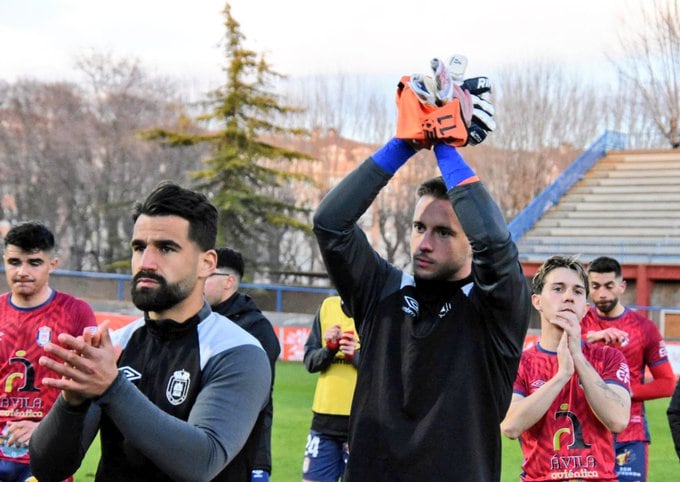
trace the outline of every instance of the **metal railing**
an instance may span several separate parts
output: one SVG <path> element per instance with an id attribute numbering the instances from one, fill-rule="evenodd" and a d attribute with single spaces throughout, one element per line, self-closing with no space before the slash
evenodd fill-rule
<path id="1" fill-rule="evenodd" d="M 542 192 L 507 225 L 514 241 L 518 242 L 522 235 L 532 228 L 545 212 L 558 203 L 561 197 L 577 182 L 585 175 L 600 158 L 604 157 L 609 150 L 626 149 L 626 134 L 614 131 L 607 131 L 573 162 L 565 170 L 561 175 Z"/>
<path id="2" fill-rule="evenodd" d="M 244 289 L 261 290 L 275 293 L 275 311 L 279 312 L 283 312 L 283 292 L 314 293 L 328 295 L 338 294 L 336 290 L 331 288 L 327 288 L 296 286 L 278 285 L 274 284 L 242 283 L 239 285 Z M 102 273 L 94 272 L 86 272 L 66 270 L 55 270 L 54 275 L 67 276 L 78 278 L 103 279 L 113 280 L 116 284 L 116 301 L 124 301 L 126 293 L 125 283 L 131 281 L 131 275 L 127 274 Z"/>

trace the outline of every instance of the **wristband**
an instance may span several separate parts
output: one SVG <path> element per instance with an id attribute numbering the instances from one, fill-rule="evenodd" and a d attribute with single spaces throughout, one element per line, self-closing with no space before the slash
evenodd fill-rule
<path id="1" fill-rule="evenodd" d="M 371 156 L 375 163 L 389 174 L 394 175 L 396 172 L 415 152 L 414 148 L 406 140 L 395 138 L 393 138 L 384 145 L 384 146 Z"/>
<path id="2" fill-rule="evenodd" d="M 434 148 L 434 151 L 441 174 L 448 189 L 451 189 L 456 186 L 479 180 L 475 173 L 467 164 L 463 158 L 458 152 L 456 148 L 439 142 Z"/>

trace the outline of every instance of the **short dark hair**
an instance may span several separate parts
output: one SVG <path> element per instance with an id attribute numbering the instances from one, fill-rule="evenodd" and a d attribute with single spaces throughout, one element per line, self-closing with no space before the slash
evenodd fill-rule
<path id="1" fill-rule="evenodd" d="M 162 182 L 152 192 L 143 203 L 136 203 L 133 214 L 133 221 L 137 220 L 140 215 L 155 216 L 168 216 L 172 215 L 181 217 L 189 222 L 189 239 L 195 242 L 204 252 L 214 248 L 217 235 L 217 228 L 218 212 L 215 206 L 209 202 L 205 195 L 182 187 L 170 182 Z"/>
<path id="2" fill-rule="evenodd" d="M 35 252 L 39 251 L 50 252 L 55 248 L 55 239 L 53 234 L 44 224 L 33 221 L 29 221 L 17 225 L 11 228 L 7 233 L 4 240 L 5 247 L 11 245 L 19 247 L 23 252 Z"/>
<path id="3" fill-rule="evenodd" d="M 242 278 L 244 274 L 244 260 L 241 253 L 235 250 L 225 247 L 216 249 L 217 255 L 217 268 L 228 268 L 233 270 L 238 273 L 239 277 Z"/>
<path id="4" fill-rule="evenodd" d="M 539 267 L 532 280 L 532 294 L 540 294 L 545 286 L 545 279 L 552 270 L 559 268 L 566 268 L 577 272 L 583 281 L 587 298 L 589 291 L 589 285 L 587 272 L 581 262 L 577 261 L 576 257 L 554 256 L 547 260 Z"/>
<path id="5" fill-rule="evenodd" d="M 442 177 L 440 176 L 428 180 L 422 183 L 419 187 L 416 193 L 418 199 L 426 195 L 430 195 L 438 199 L 444 200 L 448 200 L 447 189 L 446 185 Z"/>
<path id="6" fill-rule="evenodd" d="M 588 268 L 588 273 L 594 272 L 595 273 L 609 273 L 613 272 L 616 278 L 620 278 L 622 275 L 622 271 L 620 263 L 616 259 L 606 256 L 602 256 L 595 259 L 589 263 Z"/>

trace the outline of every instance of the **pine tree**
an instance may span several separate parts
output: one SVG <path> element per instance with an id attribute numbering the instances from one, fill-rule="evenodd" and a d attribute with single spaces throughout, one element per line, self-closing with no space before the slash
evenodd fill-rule
<path id="1" fill-rule="evenodd" d="M 254 237 L 258 239 L 265 235 L 270 227 L 309 231 L 309 225 L 299 219 L 304 210 L 278 196 L 269 194 L 291 180 L 306 180 L 305 176 L 274 167 L 295 159 L 312 159 L 304 153 L 276 146 L 264 139 L 306 135 L 305 129 L 283 126 L 275 121 L 301 110 L 296 107 L 281 105 L 278 95 L 270 91 L 273 81 L 284 77 L 272 69 L 263 57 L 243 46 L 245 37 L 240 30 L 240 25 L 231 14 L 231 7 L 227 2 L 223 12 L 226 30 L 224 45 L 227 62 L 225 67 L 226 85 L 211 92 L 202 104 L 207 112 L 196 117 L 196 122 L 207 127 L 202 130 L 196 129 L 194 123 L 185 118 L 180 124 L 187 127 L 178 132 L 161 129 L 149 130 L 143 134 L 143 138 L 161 140 L 166 146 L 175 147 L 199 145 L 209 145 L 209 154 L 205 168 L 193 173 L 198 188 L 209 194 L 220 213 L 220 242 L 242 249 L 254 245 Z"/>

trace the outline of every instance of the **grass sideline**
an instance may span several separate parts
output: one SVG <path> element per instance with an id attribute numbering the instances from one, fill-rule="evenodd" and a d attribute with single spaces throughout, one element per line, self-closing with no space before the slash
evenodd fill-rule
<path id="1" fill-rule="evenodd" d="M 306 439 L 311 419 L 311 404 L 317 375 L 307 373 L 303 365 L 298 362 L 278 362 L 277 367 L 274 397 L 275 408 L 272 441 L 273 472 L 271 482 L 293 482 L 301 480 L 301 468 Z M 678 469 L 678 460 L 674 450 L 665 412 L 669 403 L 669 397 L 646 402 L 646 406 L 652 439 L 649 456 L 649 481 L 676 480 Z M 521 454 L 518 442 L 503 437 L 502 482 L 519 481 Z M 75 482 L 93 481 L 100 447 L 96 444 L 92 446 L 75 478 Z"/>

